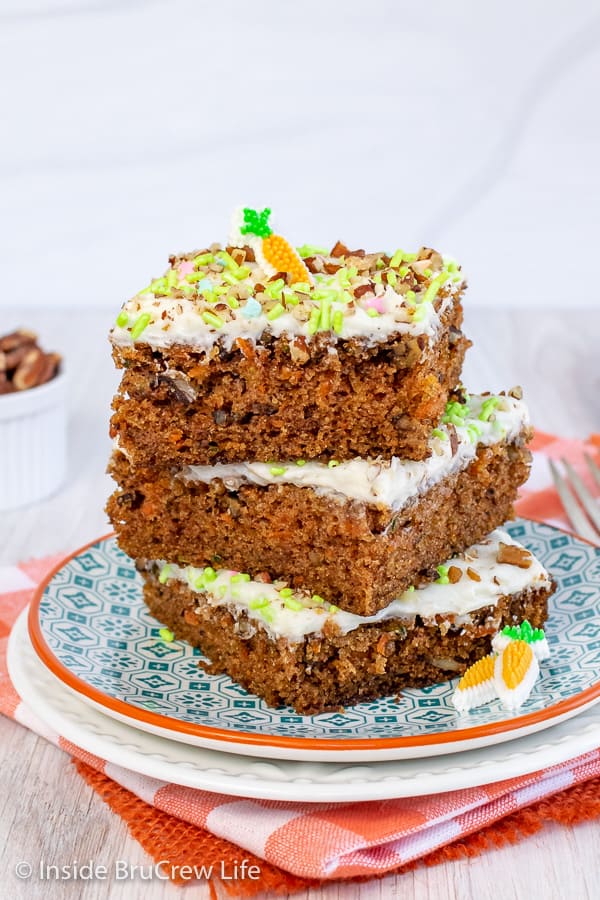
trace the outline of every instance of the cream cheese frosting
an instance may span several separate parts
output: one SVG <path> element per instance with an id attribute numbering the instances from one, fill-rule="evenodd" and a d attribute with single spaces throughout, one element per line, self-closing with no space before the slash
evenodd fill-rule
<path id="1" fill-rule="evenodd" d="M 252 580 L 249 575 L 228 570 L 203 569 L 159 562 L 151 564 L 160 567 L 159 580 L 164 583 L 174 580 L 182 582 L 199 595 L 199 604 L 228 607 L 238 614 L 245 613 L 250 622 L 265 629 L 273 640 L 282 638 L 291 643 L 301 642 L 308 635 L 320 635 L 328 622 L 345 635 L 363 625 L 395 619 L 411 622 L 417 615 L 427 622 L 440 617 L 453 617 L 453 625 L 467 624 L 471 613 L 488 606 L 494 607 L 502 596 L 516 594 L 529 588 L 550 588 L 551 578 L 533 554 L 528 568 L 497 561 L 501 543 L 522 548 L 504 529 L 496 529 L 484 540 L 438 568 L 440 575 L 438 581 L 405 592 L 373 616 L 362 616 L 343 611 L 323 598 L 290 588 L 284 581 L 270 584 Z M 460 570 L 460 576 L 453 584 L 448 580 L 448 571 L 453 567 Z"/>
<path id="2" fill-rule="evenodd" d="M 358 458 L 332 465 L 311 461 L 275 463 L 248 462 L 207 466 L 187 466 L 179 475 L 186 480 L 208 482 L 218 478 L 231 490 L 245 482 L 261 485 L 288 484 L 310 488 L 318 494 L 342 500 L 354 500 L 398 510 L 414 497 L 422 494 L 448 476 L 467 467 L 475 457 L 479 446 L 490 446 L 501 440 L 514 441 L 529 423 L 528 409 L 523 401 L 508 395 L 469 395 L 466 404 L 449 403 L 443 422 L 430 439 L 431 456 L 423 461 L 413 461 L 396 458 L 370 461 Z M 456 431 L 456 443 L 453 449 L 450 431 Z"/>

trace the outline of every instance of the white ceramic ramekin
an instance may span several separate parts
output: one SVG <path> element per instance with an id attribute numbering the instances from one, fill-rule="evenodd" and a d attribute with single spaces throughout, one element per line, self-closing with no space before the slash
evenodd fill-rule
<path id="1" fill-rule="evenodd" d="M 65 477 L 66 465 L 66 375 L 61 373 L 46 384 L 26 390 L 0 396 L 0 511 L 7 511 L 43 499 L 58 489 Z"/>

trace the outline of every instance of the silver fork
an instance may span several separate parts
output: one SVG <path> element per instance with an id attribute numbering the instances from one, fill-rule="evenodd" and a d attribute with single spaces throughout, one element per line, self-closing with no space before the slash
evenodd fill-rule
<path id="1" fill-rule="evenodd" d="M 592 495 L 570 463 L 565 459 L 560 460 L 566 472 L 566 478 L 559 470 L 554 461 L 550 458 L 549 463 L 554 483 L 568 518 L 572 525 L 575 532 L 589 541 L 600 546 L 600 506 L 598 502 Z M 600 469 L 586 452 L 585 460 L 592 477 L 600 488 Z"/>

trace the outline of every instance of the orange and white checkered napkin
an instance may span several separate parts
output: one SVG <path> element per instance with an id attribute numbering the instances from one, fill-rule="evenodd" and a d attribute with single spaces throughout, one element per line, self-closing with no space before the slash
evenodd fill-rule
<path id="1" fill-rule="evenodd" d="M 600 748 L 568 762 L 534 774 L 477 788 L 415 798 L 350 804 L 308 804 L 240 799 L 161 782 L 115 766 L 76 747 L 43 725 L 20 700 L 10 682 L 6 668 L 6 646 L 11 627 L 39 580 L 58 561 L 54 558 L 0 568 L 0 711 L 44 736 L 76 758 L 80 772 L 126 821 L 143 846 L 157 859 L 179 860 L 179 864 L 202 863 L 211 851 L 221 859 L 238 858 L 241 850 L 261 866 L 261 878 L 244 884 L 245 896 L 266 888 L 291 891 L 323 880 L 384 875 L 422 858 L 430 862 L 480 850 L 487 846 L 481 835 L 490 834 L 487 845 L 520 838 L 548 818 L 568 822 L 600 815 Z M 597 456 L 600 442 L 563 441 L 538 433 L 534 442 L 533 476 L 518 505 L 518 514 L 564 526 L 568 525 L 552 488 L 545 458 L 566 456 L 580 469 L 584 449 Z M 553 796 L 552 803 L 544 805 L 544 799 Z"/>

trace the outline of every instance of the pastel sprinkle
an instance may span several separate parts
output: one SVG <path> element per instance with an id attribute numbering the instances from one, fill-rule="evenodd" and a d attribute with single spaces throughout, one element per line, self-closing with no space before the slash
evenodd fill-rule
<path id="1" fill-rule="evenodd" d="M 242 314 L 244 317 L 249 319 L 258 317 L 262 312 L 262 307 L 260 303 L 254 298 L 250 296 L 242 309 Z"/>
<path id="2" fill-rule="evenodd" d="M 186 260 L 180 263 L 177 270 L 180 278 L 193 273 L 195 268 L 193 260 Z"/>
<path id="3" fill-rule="evenodd" d="M 367 309 L 374 308 L 379 314 L 383 314 L 385 311 L 385 302 L 383 296 L 373 296 L 365 300 L 364 305 Z"/>
<path id="4" fill-rule="evenodd" d="M 117 326 L 123 328 L 127 326 L 129 319 L 128 313 L 124 310 L 122 310 L 117 317 L 116 322 Z"/>
<path id="5" fill-rule="evenodd" d="M 163 641 L 169 643 L 174 641 L 175 637 L 172 631 L 166 628 L 161 628 L 159 631 L 159 635 Z"/>
<path id="6" fill-rule="evenodd" d="M 274 476 L 280 476 L 286 473 L 286 467 L 271 466 L 270 469 L 270 473 Z"/>

